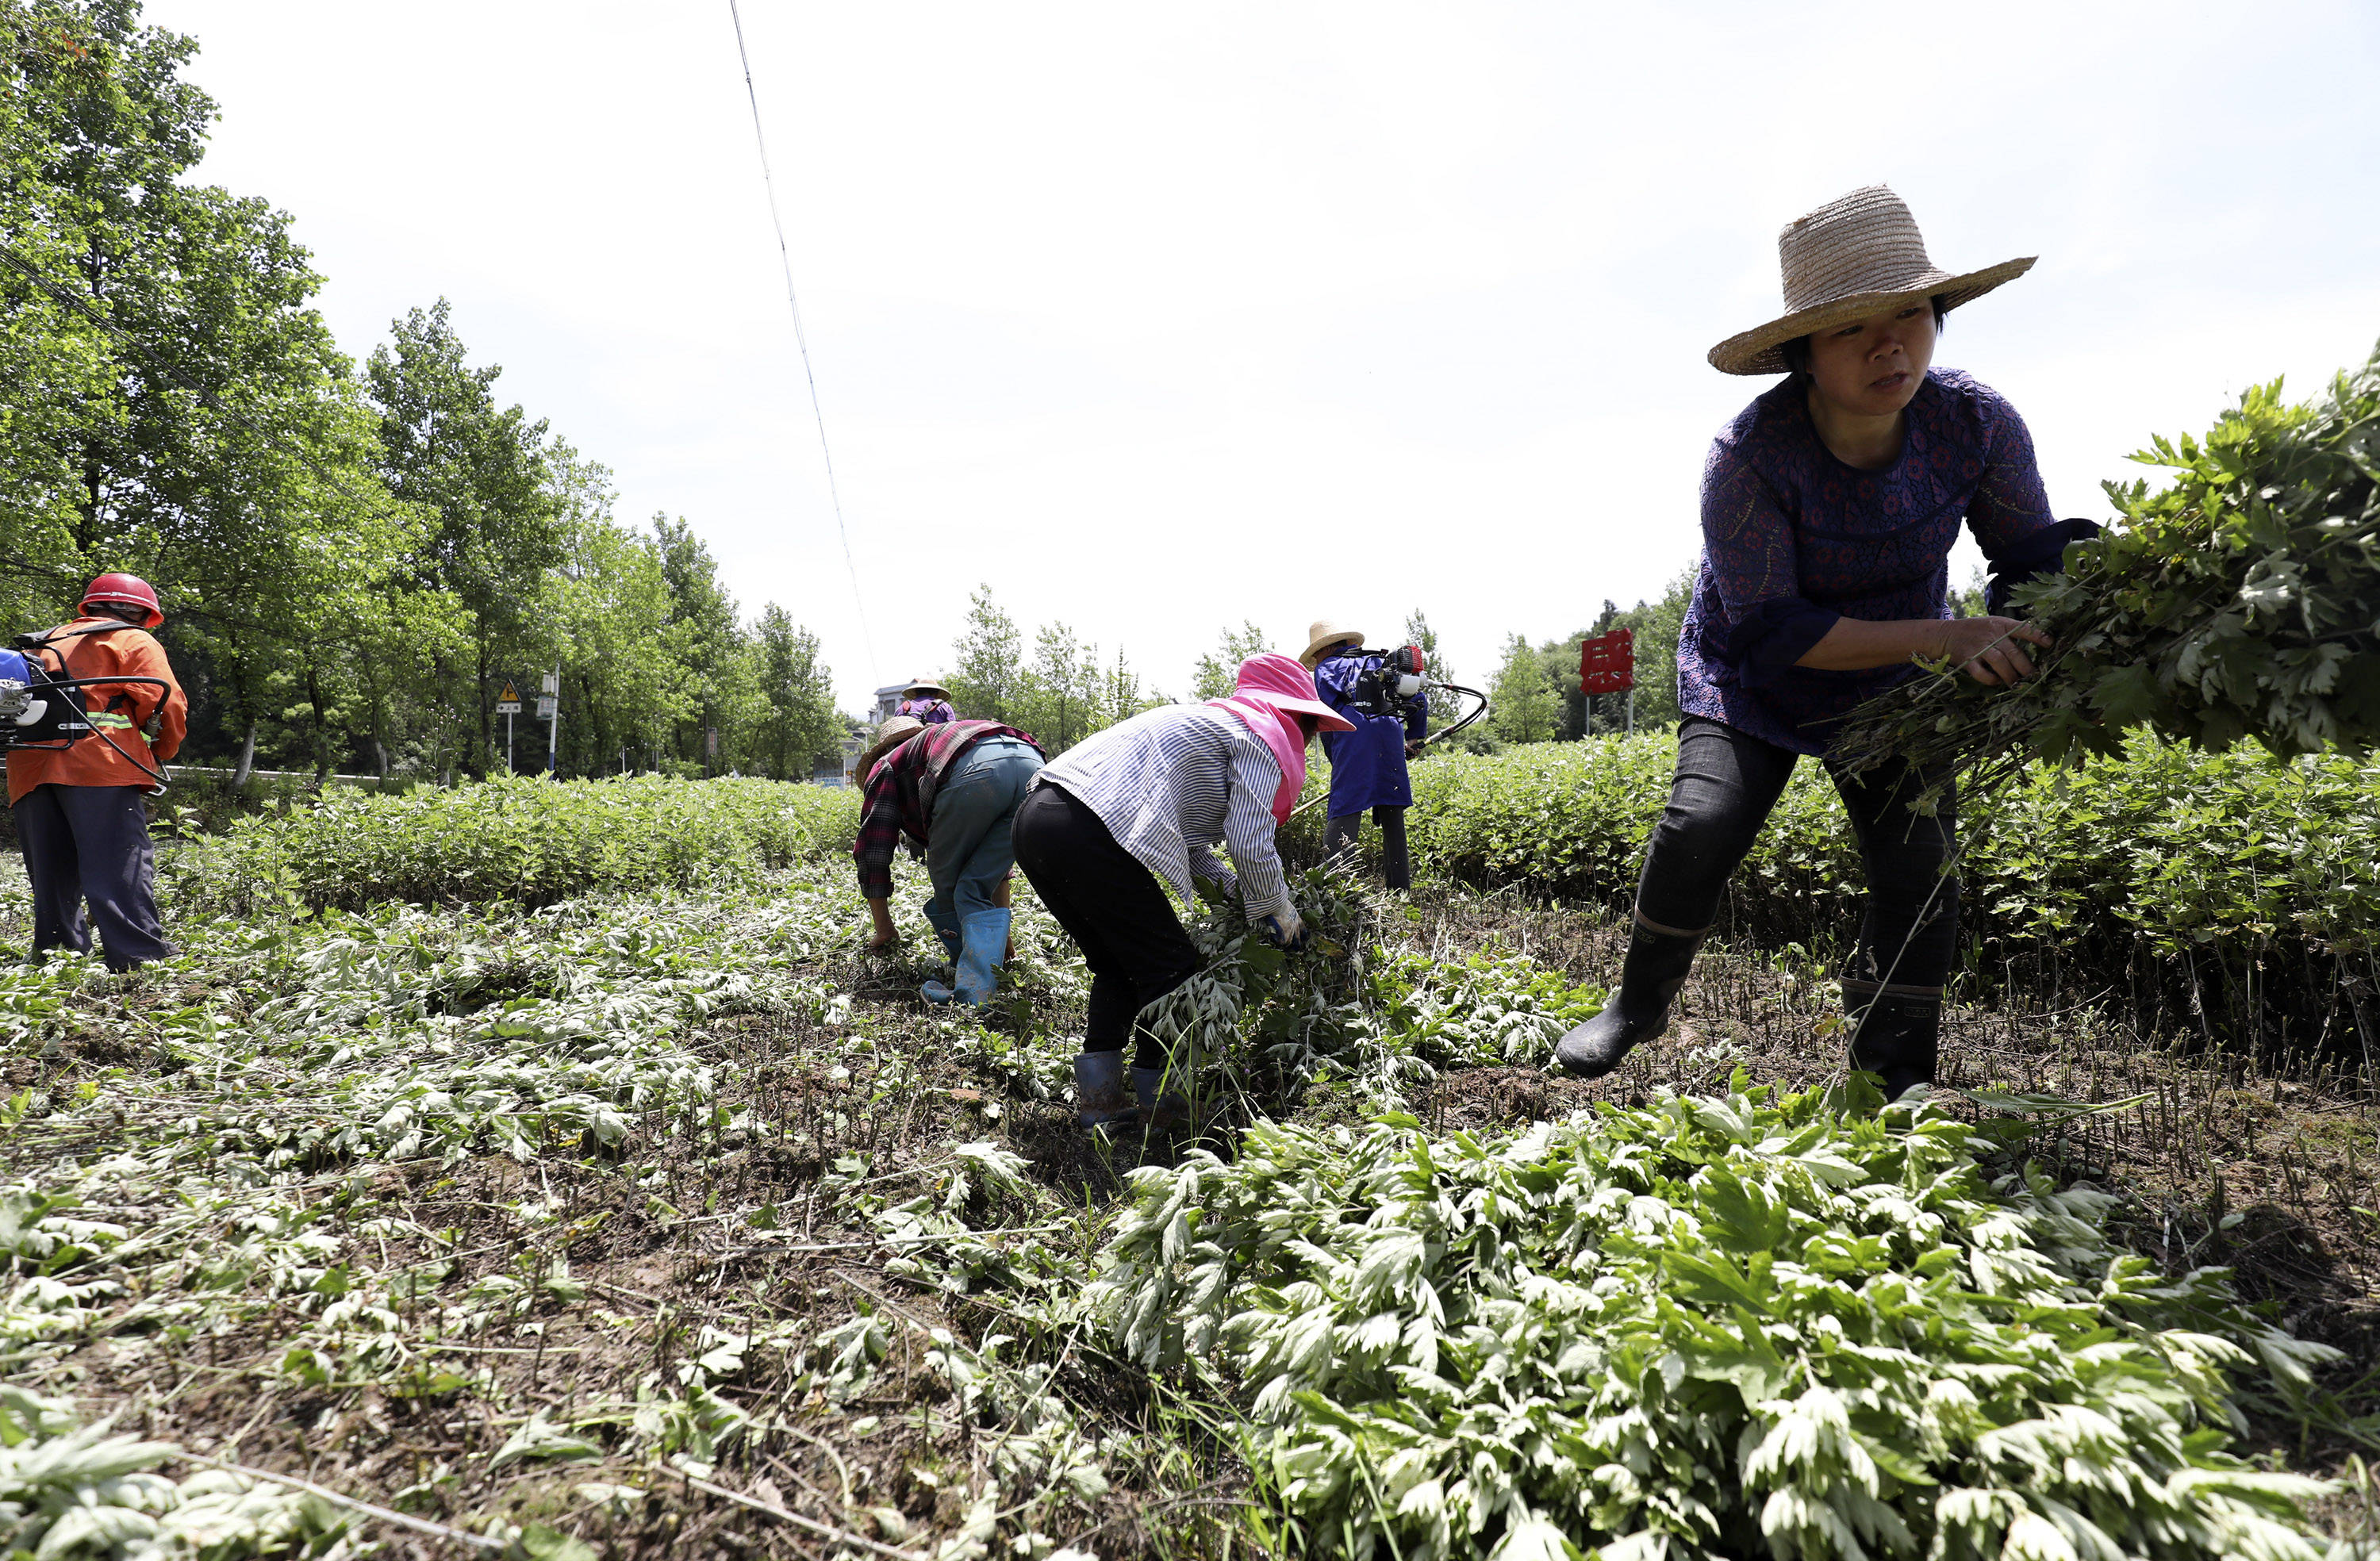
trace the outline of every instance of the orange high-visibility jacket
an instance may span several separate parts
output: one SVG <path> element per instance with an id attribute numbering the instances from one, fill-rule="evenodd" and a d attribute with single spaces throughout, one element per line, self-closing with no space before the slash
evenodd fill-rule
<path id="1" fill-rule="evenodd" d="M 39 785 L 49 783 L 82 786 L 155 785 L 155 780 L 134 762 L 135 757 L 157 766 L 176 756 L 186 733 L 188 704 L 162 646 L 147 630 L 123 623 L 107 631 L 60 640 L 39 658 L 54 671 L 62 653 L 68 676 L 91 679 L 120 675 L 164 679 L 166 690 L 146 684 L 86 685 L 82 690 L 94 731 L 62 749 L 30 748 L 13 750 L 7 756 L 8 797 L 12 805 Z M 57 633 L 115 621 L 86 617 L 61 626 Z M 163 710 L 153 744 L 142 731 Z M 101 738 L 102 732 L 126 752 L 121 755 Z"/>

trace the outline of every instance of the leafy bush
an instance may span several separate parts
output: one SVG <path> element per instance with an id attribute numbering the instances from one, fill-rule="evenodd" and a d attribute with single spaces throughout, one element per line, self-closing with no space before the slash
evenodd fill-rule
<path id="1" fill-rule="evenodd" d="M 856 792 L 756 780 L 687 780 L 640 777 L 562 782 L 528 778 L 500 779 L 455 790 L 422 790 L 394 796 L 332 791 L 303 810 L 238 820 L 224 837 L 186 845 L 169 857 L 166 886 L 185 902 L 234 912 L 278 902 L 358 910 L 391 898 L 427 902 L 508 901 L 534 907 L 586 892 L 685 887 L 728 874 L 781 865 L 848 847 L 856 825 Z"/>
<path id="2" fill-rule="evenodd" d="M 2252 1470 L 2222 1450 L 2240 1414 L 2233 1373 L 2267 1375 L 2293 1394 L 2336 1352 L 2284 1336 L 2242 1310 L 2216 1269 L 2168 1279 L 2106 1233 L 2113 1198 L 2028 1172 L 1994 1175 L 1991 1144 L 1974 1129 L 1925 1108 L 1845 1117 L 1822 1095 L 1747 1089 L 1739 1076 L 1731 1097 L 1585 1113 L 1506 1138 L 1427 1140 L 1408 1123 L 1331 1130 L 1259 1122 L 1232 1164 L 1195 1152 L 1177 1168 L 1139 1168 L 1090 1304 L 1123 1351 L 1151 1368 L 1204 1361 L 1244 1412 L 1251 1464 L 1317 1544 L 1354 1557 L 1600 1556 L 2221 1556 L 2313 1557 L 2287 1521 L 2318 1482 Z"/>
<path id="3" fill-rule="evenodd" d="M 2380 762 L 2329 756 L 2281 760 L 2251 747 L 2212 755 L 2137 734 L 2118 756 L 2088 760 L 2073 770 L 2037 769 L 1964 810 L 1969 964 L 1984 974 L 2018 964 L 2062 988 L 2121 986 L 2152 1013 L 2199 1014 L 2246 1035 L 2277 1026 L 2318 1032 L 2326 1021 L 2354 1031 L 2356 1005 L 2370 1009 L 2374 928 L 2380 926 Z M 1633 894 L 1645 842 L 1666 800 L 1675 749 L 1671 737 L 1648 736 L 1532 746 L 1491 757 L 1435 759 L 1415 768 L 1415 858 L 1428 870 L 1485 886 L 1514 884 L 1554 896 L 1624 906 Z M 1734 935 L 1774 943 L 1826 944 L 1830 927 L 1850 934 L 1865 877 L 1839 797 L 1818 765 L 1802 765 L 1730 890 L 1726 925 Z"/>
<path id="4" fill-rule="evenodd" d="M 2021 589 L 2018 600 L 2056 642 L 2041 676 L 2007 689 L 1988 689 L 1947 669 L 1874 701 L 1844 741 L 1844 751 L 1976 767 L 1986 783 L 2011 778 L 2029 757 L 2117 750 L 2124 729 L 2136 726 L 2219 750 L 2247 736 L 2285 756 L 2334 746 L 2362 753 L 2380 741 L 2380 352 L 2358 372 L 2338 375 L 2325 396 L 2299 405 L 2282 401 L 2279 381 L 2250 390 L 2203 441 L 2157 439 L 2133 459 L 2180 474 L 2165 489 L 2107 487 L 2125 521 L 2101 538 L 2070 546 L 2066 575 Z"/>

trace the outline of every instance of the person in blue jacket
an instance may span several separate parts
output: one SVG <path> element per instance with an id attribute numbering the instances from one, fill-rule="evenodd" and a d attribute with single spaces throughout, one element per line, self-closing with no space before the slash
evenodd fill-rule
<path id="1" fill-rule="evenodd" d="M 1427 693 L 1398 694 L 1396 675 L 1385 672 L 1382 656 L 1363 653 L 1364 634 L 1322 620 L 1310 626 L 1309 644 L 1302 659 L 1313 671 L 1319 697 L 1354 726 L 1351 732 L 1324 733 L 1324 745 L 1331 767 L 1325 848 L 1333 853 L 1352 849 L 1360 832 L 1362 815 L 1368 809 L 1381 830 L 1385 882 L 1393 889 L 1410 889 L 1411 876 L 1404 816 L 1413 800 L 1406 761 L 1419 753 L 1427 732 Z"/>

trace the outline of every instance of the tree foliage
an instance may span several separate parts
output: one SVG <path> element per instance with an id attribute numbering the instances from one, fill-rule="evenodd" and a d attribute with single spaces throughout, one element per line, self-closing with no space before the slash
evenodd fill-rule
<path id="1" fill-rule="evenodd" d="M 359 369 L 336 345 L 312 300 L 322 283 L 283 212 L 194 177 L 217 109 L 186 76 L 193 41 L 141 23 L 137 0 L 0 0 L 0 596 L 9 623 L 30 629 L 67 616 L 80 583 L 104 569 L 140 573 L 164 594 L 168 647 L 194 698 L 189 759 L 258 756 L 322 771 L 361 765 L 382 774 L 485 774 L 504 762 L 494 703 L 507 681 L 531 699 L 543 674 L 562 676 L 559 765 L 567 772 L 714 767 L 804 776 L 843 736 L 815 638 L 774 606 L 748 626 L 688 523 L 662 519 L 649 534 L 613 520 L 609 475 L 493 391 L 500 369 L 471 359 L 445 301 L 407 312 Z M 542 768 L 542 733 L 528 720 L 521 768 Z"/>
<path id="2" fill-rule="evenodd" d="M 1488 692 L 1492 706 L 1486 723 L 1500 741 L 1512 744 L 1541 742 L 1554 738 L 1560 711 L 1560 696 L 1540 652 L 1531 647 L 1524 637 L 1516 633 L 1509 637 L 1501 662 Z"/>
<path id="3" fill-rule="evenodd" d="M 1029 660 L 1025 657 L 1023 633 L 985 584 L 973 592 L 965 628 L 954 645 L 954 668 L 948 681 L 954 705 L 963 717 L 1001 720 L 1032 732 L 1052 756 L 1099 731 L 1163 701 L 1144 696 L 1140 677 L 1132 672 L 1120 647 L 1111 663 L 1103 662 L 1098 645 L 1081 640 L 1062 621 L 1038 629 Z"/>
<path id="4" fill-rule="evenodd" d="M 1200 657 L 1196 665 L 1192 681 L 1193 698 L 1201 701 L 1230 694 L 1235 684 L 1237 668 L 1245 659 L 1271 649 L 1263 632 L 1251 622 L 1244 621 L 1237 630 L 1226 627 L 1220 635 L 1217 651 Z"/>

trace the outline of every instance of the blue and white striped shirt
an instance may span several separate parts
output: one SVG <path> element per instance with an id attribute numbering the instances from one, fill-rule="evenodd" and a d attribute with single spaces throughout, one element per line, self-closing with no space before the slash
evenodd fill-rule
<path id="1" fill-rule="evenodd" d="M 1196 904 L 1193 876 L 1243 890 L 1246 914 L 1252 920 L 1286 912 L 1292 903 L 1276 846 L 1271 801 L 1281 782 L 1280 766 L 1266 745 L 1236 716 L 1208 705 L 1160 707 L 1094 734 L 1048 764 L 1032 784 L 1058 783 L 1093 810 L 1123 847 L 1187 902 Z M 1241 876 L 1236 879 L 1212 853 L 1215 843 L 1223 842 Z"/>

